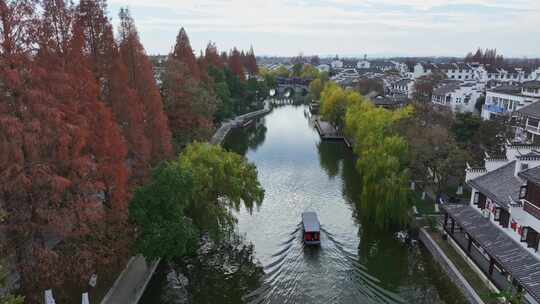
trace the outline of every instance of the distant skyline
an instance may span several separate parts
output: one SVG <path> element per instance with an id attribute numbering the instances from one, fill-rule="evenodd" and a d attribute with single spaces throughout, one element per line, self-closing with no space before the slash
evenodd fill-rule
<path id="1" fill-rule="evenodd" d="M 247 50 L 252 44 L 257 55 L 295 56 L 300 53 L 326 55 L 382 57 L 395 56 L 462 56 L 479 48 L 495 48 L 506 57 L 540 57 L 540 0 L 325 0 L 137 0 L 109 0 L 109 12 L 116 26 L 120 7 L 129 7 L 137 25 L 143 44 L 149 54 L 167 54 L 171 49 L 179 29 L 183 26 L 189 35 L 193 48 L 197 53 L 211 41 L 215 42 L 220 50 L 228 50 L 235 46 Z"/>

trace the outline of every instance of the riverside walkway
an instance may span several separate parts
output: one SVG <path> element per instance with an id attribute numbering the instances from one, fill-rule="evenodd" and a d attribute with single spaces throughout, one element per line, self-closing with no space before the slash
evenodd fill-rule
<path id="1" fill-rule="evenodd" d="M 220 145 L 225 138 L 228 134 L 233 128 L 237 128 L 242 126 L 248 121 L 259 116 L 265 115 L 271 111 L 270 103 L 267 100 L 263 109 L 245 114 L 238 116 L 231 120 L 222 124 L 220 128 L 216 132 L 210 140 L 209 143 L 215 145 Z"/>
<path id="2" fill-rule="evenodd" d="M 132 304 L 138 303 L 145 289 L 156 269 L 160 261 L 160 260 L 149 262 L 142 256 L 138 255 L 131 258 L 124 269 L 120 274 L 111 288 L 100 303 L 103 304 L 115 304 L 119 303 Z"/>
<path id="3" fill-rule="evenodd" d="M 138 255 L 130 258 L 124 269 L 120 274 L 111 288 L 99 304 L 134 304 L 138 303 L 144 292 L 158 265 L 160 260 L 149 262 L 142 256 Z M 243 126 L 249 120 L 269 113 L 271 110 L 270 104 L 267 100 L 263 109 L 238 116 L 235 118 L 221 125 L 209 142 L 215 145 L 220 145 L 231 129 Z"/>

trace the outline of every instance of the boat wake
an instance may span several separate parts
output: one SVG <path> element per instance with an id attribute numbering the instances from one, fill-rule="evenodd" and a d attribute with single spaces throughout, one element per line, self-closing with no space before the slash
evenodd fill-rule
<path id="1" fill-rule="evenodd" d="M 291 233 L 284 235 L 285 241 L 281 242 L 275 253 L 270 256 L 271 262 L 264 266 L 265 275 L 260 288 L 244 296 L 244 302 L 252 304 L 285 303 L 358 303 L 358 299 L 362 299 L 362 303 L 405 303 L 400 297 L 380 286 L 380 280 L 368 273 L 368 269 L 359 260 L 357 252 L 358 244 L 349 244 L 321 226 L 321 247 L 315 247 L 305 246 L 302 241 L 301 224 L 293 228 Z"/>

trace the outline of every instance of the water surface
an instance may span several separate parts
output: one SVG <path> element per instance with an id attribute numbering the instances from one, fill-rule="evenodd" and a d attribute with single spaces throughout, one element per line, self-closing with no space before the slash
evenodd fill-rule
<path id="1" fill-rule="evenodd" d="M 254 254 L 264 271 L 264 275 L 257 280 L 249 263 L 244 263 L 246 275 L 236 273 L 232 275 L 218 267 L 201 267 L 198 273 L 191 272 L 191 280 L 198 286 L 191 291 L 195 303 L 346 303 L 466 303 L 458 294 L 457 290 L 422 248 L 410 248 L 393 239 L 391 232 L 379 230 L 368 224 L 362 224 L 355 206 L 361 190 L 360 177 L 355 168 L 354 154 L 342 143 L 322 142 L 310 121 L 306 106 L 280 106 L 249 128 L 233 130 L 224 143 L 225 148 L 243 155 L 257 166 L 260 181 L 266 192 L 262 206 L 251 214 L 244 210 L 237 213 L 239 234 L 245 237 L 245 241 L 254 245 Z M 317 211 L 322 225 L 321 242 L 320 248 L 305 247 L 302 242 L 300 219 L 303 211 Z M 151 283 L 141 303 L 165 303 L 159 298 L 164 292 L 164 273 L 158 273 Z"/>
<path id="2" fill-rule="evenodd" d="M 238 213 L 238 229 L 255 247 L 255 255 L 262 262 L 266 274 L 262 287 L 247 296 L 245 301 L 255 303 L 400 303 L 405 302 L 428 303 L 458 303 L 463 301 L 450 294 L 454 291 L 426 253 L 417 248 L 412 249 L 394 240 L 391 233 L 361 224 L 354 203 L 358 199 L 361 189 L 360 177 L 356 171 L 354 155 L 344 144 L 337 142 L 323 142 L 310 122 L 307 107 L 291 105 L 277 108 L 251 128 L 236 130 L 229 135 L 224 145 L 228 149 L 243 154 L 257 166 L 260 180 L 266 192 L 264 201 L 260 209 L 251 214 L 245 211 Z M 323 230 L 320 248 L 305 247 L 302 243 L 299 222 L 303 211 L 316 211 L 319 215 Z"/>

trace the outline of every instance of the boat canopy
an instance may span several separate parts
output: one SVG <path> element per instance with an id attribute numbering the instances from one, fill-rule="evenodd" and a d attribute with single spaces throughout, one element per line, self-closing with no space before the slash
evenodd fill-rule
<path id="1" fill-rule="evenodd" d="M 315 212 L 304 212 L 303 214 L 302 212 L 302 217 L 303 227 L 305 232 L 320 232 L 320 225 L 319 221 Z"/>

